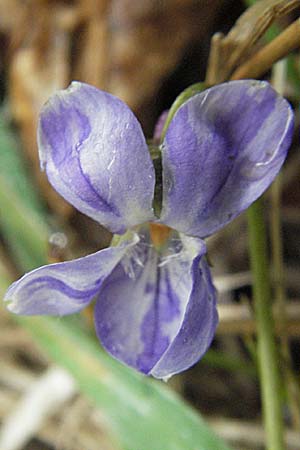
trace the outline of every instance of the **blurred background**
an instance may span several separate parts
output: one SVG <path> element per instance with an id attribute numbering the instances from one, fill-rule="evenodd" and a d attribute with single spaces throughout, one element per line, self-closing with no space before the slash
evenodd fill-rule
<path id="1" fill-rule="evenodd" d="M 188 86 L 205 78 L 211 38 L 217 30 L 226 34 L 251 2 L 231 0 L 0 0 L 0 287 L 2 296 L 9 282 L 33 268 L 48 262 L 59 261 L 86 254 L 108 245 L 111 237 L 108 231 L 76 211 L 54 192 L 39 167 L 36 139 L 36 125 L 40 108 L 53 92 L 67 86 L 73 80 L 85 81 L 118 96 L 132 108 L 140 121 L 147 137 L 151 137 L 155 123 L 161 112 L 169 108 L 179 93 Z M 145 429 L 137 407 L 132 417 L 128 405 L 134 401 L 147 405 L 146 392 L 132 389 L 135 382 L 147 386 L 143 378 L 130 378 L 132 373 L 109 362 L 96 345 L 89 357 L 100 365 L 92 368 L 94 386 L 86 373 L 84 359 L 80 360 L 82 342 L 87 339 L 93 347 L 94 338 L 90 312 L 71 320 L 59 319 L 52 322 L 21 319 L 17 322 L 2 306 L 0 310 L 0 422 L 2 429 L 0 436 L 0 450 L 144 450 L 131 430 L 140 427 L 142 434 L 146 432 L 150 450 L 193 449 L 224 449 L 228 447 L 205 442 L 194 447 L 184 444 L 167 448 L 153 442 L 169 426 L 167 417 L 160 422 L 163 431 L 151 424 Z M 188 371 L 171 379 L 169 387 L 199 412 L 219 436 L 233 448 L 251 450 L 264 448 L 259 388 L 255 355 L 255 326 L 248 299 L 251 295 L 251 277 L 247 252 L 247 228 L 243 216 L 209 240 L 209 254 L 219 292 L 221 322 L 212 348 L 201 362 Z M 300 449 L 300 421 L 298 400 L 300 364 L 300 271 L 300 210 L 300 162 L 299 141 L 295 140 L 282 176 L 282 214 L 285 281 L 288 296 L 285 331 L 290 353 L 289 361 L 282 360 L 286 383 L 283 392 L 288 433 L 288 449 Z M 296 50 L 289 61 L 289 73 L 284 94 L 297 110 L 296 127 L 299 136 L 300 58 Z M 283 28 L 299 15 L 299 8 L 278 21 L 276 26 Z M 83 336 L 78 348 L 78 361 L 72 361 L 72 349 L 76 349 L 77 328 Z M 123 398 L 117 387 L 127 380 L 131 387 Z M 166 395 L 149 382 L 158 397 Z M 170 430 L 170 441 L 176 438 L 176 426 Z M 106 394 L 110 388 L 116 397 Z M 158 399 L 157 409 L 164 408 Z M 60 365 L 71 369 L 67 373 Z"/>

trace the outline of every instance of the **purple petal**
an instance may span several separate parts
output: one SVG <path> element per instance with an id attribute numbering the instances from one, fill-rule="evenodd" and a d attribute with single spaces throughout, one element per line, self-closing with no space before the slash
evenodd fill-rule
<path id="1" fill-rule="evenodd" d="M 71 261 L 53 264 L 38 268 L 29 273 L 25 274 L 22 278 L 11 285 L 6 294 L 4 300 L 9 302 L 7 306 L 9 310 L 17 314 L 28 315 L 63 315 L 75 313 L 87 306 L 93 299 L 98 292 L 104 280 L 111 272 L 130 247 L 135 245 L 138 241 L 138 237 L 135 233 L 130 239 L 124 240 L 118 247 L 112 247 L 102 250 L 90 255 Z"/>
<path id="2" fill-rule="evenodd" d="M 208 269 L 202 258 L 206 250 L 204 242 L 193 238 L 189 238 L 189 247 L 178 239 L 171 240 L 167 250 L 161 256 L 150 244 L 146 232 L 138 244 L 124 257 L 104 283 L 95 307 L 95 322 L 97 334 L 105 348 L 116 358 L 146 374 L 152 374 L 159 378 L 167 377 L 186 368 L 195 363 L 207 348 L 210 343 L 216 327 L 217 317 L 215 302 L 215 291 L 211 283 Z M 174 357 L 172 349 L 174 344 L 180 349 L 178 358 Z M 189 334 L 189 323 L 193 326 Z M 196 341 L 191 343 L 189 337 Z"/>
<path id="3" fill-rule="evenodd" d="M 162 112 L 157 121 L 155 125 L 153 137 L 153 140 L 154 142 L 159 144 L 160 143 L 163 130 L 165 124 L 169 113 L 169 110 L 166 110 Z"/>
<path id="4" fill-rule="evenodd" d="M 218 316 L 216 306 L 216 291 L 212 283 L 210 271 L 207 263 L 200 255 L 193 260 L 191 270 L 192 288 L 181 325 L 178 333 L 168 349 L 157 364 L 152 368 L 151 373 L 154 377 L 166 379 L 175 374 L 187 369 L 196 363 L 205 353 L 208 349 L 213 339 L 218 322 Z"/>
<path id="5" fill-rule="evenodd" d="M 163 168 L 163 205 L 161 217 L 162 222 L 182 232 L 201 237 L 207 236 L 221 228 L 244 210 L 264 192 L 278 173 L 284 161 L 291 142 L 293 127 L 293 113 L 287 101 L 278 95 L 267 82 L 243 80 L 221 84 L 196 95 L 186 102 L 177 112 L 168 128 L 162 150 Z"/>
<path id="6" fill-rule="evenodd" d="M 41 112 L 38 132 L 39 148 L 41 164 L 46 170 L 49 181 L 62 196 L 79 210 L 98 221 L 113 232 L 123 233 L 125 229 L 146 221 L 153 219 L 152 204 L 155 180 L 154 169 L 140 124 L 125 103 L 111 95 L 86 84 L 74 81 L 69 88 L 54 95 L 46 104 Z"/>

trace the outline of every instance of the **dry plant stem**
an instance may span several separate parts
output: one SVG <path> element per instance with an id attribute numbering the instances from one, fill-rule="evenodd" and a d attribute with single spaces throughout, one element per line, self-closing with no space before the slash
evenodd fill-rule
<path id="1" fill-rule="evenodd" d="M 255 335 L 256 331 L 256 324 L 253 318 L 248 304 L 218 304 L 219 320 L 219 324 L 217 330 L 217 336 L 231 336 L 238 335 L 244 337 L 248 335 Z M 291 301 L 286 304 L 286 327 L 284 331 L 289 338 L 300 338 L 300 308 L 299 299 L 291 299 Z M 280 323 L 276 322 L 275 332 L 279 339 L 282 337 L 282 327 Z M 276 311 L 273 309 L 274 315 Z"/>
<path id="2" fill-rule="evenodd" d="M 300 5 L 299 0 L 261 0 L 256 2 L 250 7 L 249 7 L 236 23 L 235 27 L 228 34 L 225 39 L 225 42 L 234 39 L 238 44 L 233 52 L 229 55 L 228 64 L 228 68 L 235 68 L 238 62 L 246 58 L 253 47 L 264 34 L 276 19 L 280 18 Z M 240 43 L 239 41 L 242 35 L 242 40 Z"/>
<path id="3" fill-rule="evenodd" d="M 209 423 L 216 432 L 217 434 L 230 443 L 235 444 L 236 448 L 240 449 L 247 445 L 247 449 L 250 448 L 252 449 L 263 448 L 265 435 L 264 431 L 261 426 L 252 422 L 247 422 L 242 420 L 218 418 L 209 420 Z M 286 437 L 286 443 L 289 450 L 299 450 L 300 435 L 299 431 L 295 431 L 287 428 Z"/>
<path id="4" fill-rule="evenodd" d="M 226 81 L 236 68 L 238 66 L 250 56 L 255 44 L 259 41 L 274 21 L 285 15 L 300 6 L 300 0 L 262 0 L 257 1 L 242 14 L 233 27 L 225 37 L 218 33 L 212 38 L 210 55 L 205 83 L 209 86 Z M 218 64 L 215 64 L 215 56 L 218 56 Z"/>
<path id="5" fill-rule="evenodd" d="M 244 78 L 258 78 L 267 72 L 273 64 L 283 58 L 296 48 L 300 47 L 300 19 L 297 19 L 277 37 L 258 52 L 245 63 L 242 65 L 232 74 L 231 79 L 236 80 Z"/>
<path id="6" fill-rule="evenodd" d="M 213 85 L 218 79 L 218 75 L 220 71 L 219 65 L 222 60 L 222 51 L 221 44 L 222 46 L 223 33 L 215 33 L 211 40 L 211 45 L 209 54 L 209 58 L 205 82 L 206 85 L 209 86 Z"/>
<path id="7" fill-rule="evenodd" d="M 284 450 L 284 432 L 281 396 L 281 384 L 277 352 L 275 338 L 275 334 L 273 316 L 271 310 L 271 295 L 269 271 L 266 238 L 266 231 L 264 221 L 262 200 L 258 200 L 248 209 L 249 245 L 250 258 L 254 280 L 253 287 L 254 308 L 256 321 L 257 333 L 257 354 L 260 373 L 261 392 L 266 438 L 267 450 Z"/>
<path id="8" fill-rule="evenodd" d="M 74 380 L 65 370 L 58 367 L 52 367 L 44 374 L 30 385 L 20 400 L 16 408 L 11 414 L 7 415 L 2 425 L 0 435 L 0 448 L 4 450 L 17 450 L 24 447 L 25 445 L 41 426 L 47 417 L 59 410 L 65 402 L 71 398 L 77 390 Z"/>

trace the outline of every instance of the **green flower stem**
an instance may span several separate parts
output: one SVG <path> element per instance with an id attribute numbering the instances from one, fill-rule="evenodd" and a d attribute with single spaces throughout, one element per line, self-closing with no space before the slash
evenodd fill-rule
<path id="1" fill-rule="evenodd" d="M 283 372 L 287 394 L 291 415 L 291 419 L 293 426 L 296 430 L 300 429 L 300 388 L 299 383 L 294 374 L 292 368 L 292 362 L 289 345 L 289 340 L 286 328 L 287 317 L 286 316 L 286 296 L 284 278 L 283 249 L 282 240 L 280 209 L 281 197 L 282 177 L 280 173 L 270 189 L 271 197 L 271 233 L 272 255 L 274 276 L 275 312 L 277 320 L 280 326 L 280 341 L 281 355 L 284 361 Z"/>
<path id="2" fill-rule="evenodd" d="M 206 87 L 204 83 L 200 82 L 192 85 L 191 85 L 179 94 L 177 98 L 175 100 L 170 109 L 165 123 L 163 129 L 161 138 L 161 142 L 164 139 L 167 129 L 170 123 L 178 109 L 188 100 L 195 95 L 203 91 Z"/>
<path id="3" fill-rule="evenodd" d="M 258 200 L 248 210 L 248 217 L 250 257 L 253 275 L 253 292 L 257 331 L 257 353 L 260 375 L 262 402 L 267 444 L 268 450 L 284 450 L 284 432 L 281 396 L 281 382 L 275 337 L 271 300 L 271 292 L 267 251 L 266 232 L 263 214 L 263 205 L 262 200 Z"/>
<path id="4" fill-rule="evenodd" d="M 292 362 L 289 345 L 289 340 L 286 328 L 287 317 L 286 316 L 286 292 L 284 278 L 283 247 L 282 238 L 281 213 L 282 173 L 278 175 L 270 190 L 271 198 L 271 218 L 270 229 L 272 252 L 272 256 L 274 275 L 274 287 L 276 314 L 277 321 L 280 325 L 280 333 L 281 355 L 285 362 L 283 370 L 283 373 L 291 415 L 291 420 L 293 425 L 296 430 L 300 429 L 300 389 L 299 384 L 293 373 L 292 366 Z M 273 66 L 272 73 L 272 84 L 279 94 L 284 95 L 287 82 L 288 60 L 285 59 L 278 62 Z"/>

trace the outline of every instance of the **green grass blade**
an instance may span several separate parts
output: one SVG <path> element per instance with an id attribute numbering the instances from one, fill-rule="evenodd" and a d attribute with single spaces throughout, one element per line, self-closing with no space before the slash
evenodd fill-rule
<path id="1" fill-rule="evenodd" d="M 212 432 L 197 413 L 161 382 L 149 379 L 123 366 L 102 351 L 95 341 L 65 319 L 59 319 L 35 317 L 36 318 L 20 318 L 21 323 L 28 328 L 42 346 L 56 362 L 70 371 L 77 381 L 80 388 L 94 403 L 100 407 L 106 417 L 108 426 L 112 430 L 126 450 L 228 450 L 227 446 Z"/>
<path id="2" fill-rule="evenodd" d="M 42 205 L 37 196 L 32 185 L 29 180 L 24 165 L 18 143 L 5 121 L 0 111 L 0 222 L 1 232 L 5 240 L 8 244 L 11 250 L 12 255 L 18 267 L 22 271 L 29 270 L 45 263 L 46 255 L 48 231 L 42 216 L 44 215 Z"/>

